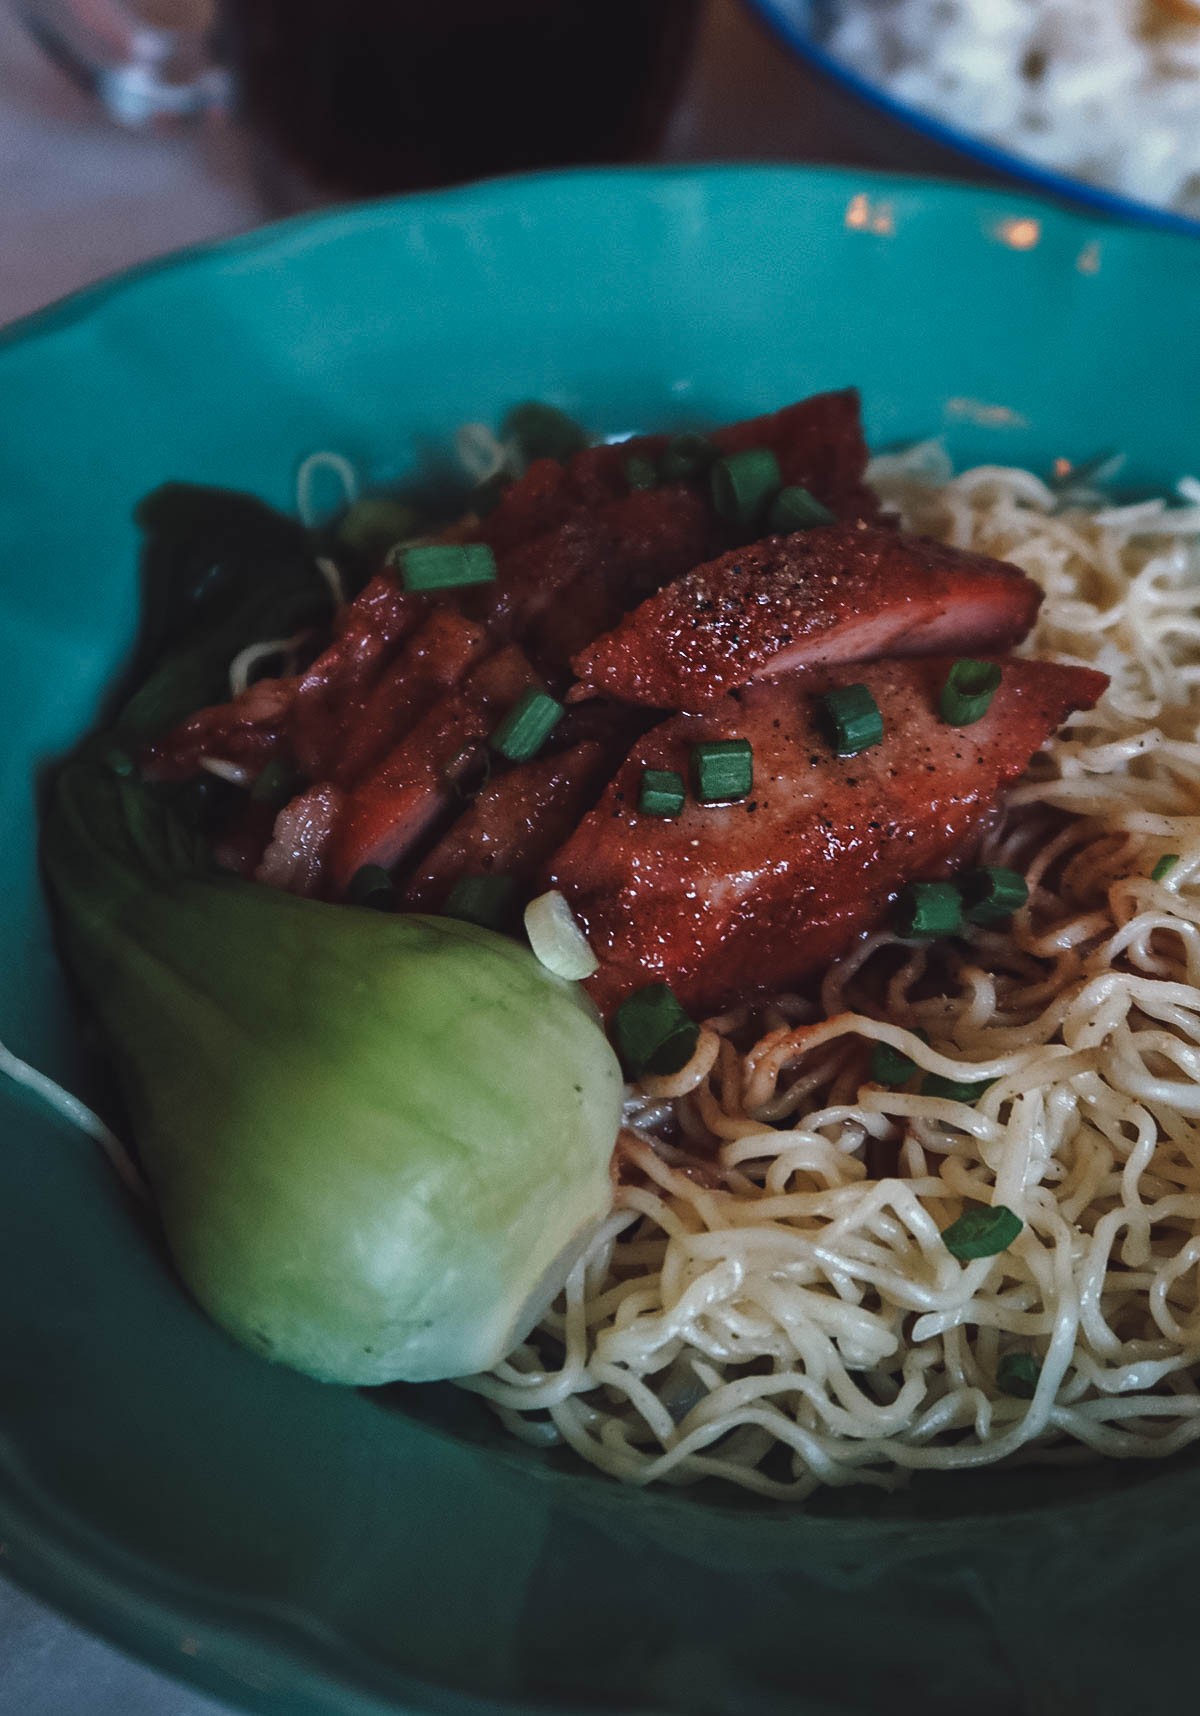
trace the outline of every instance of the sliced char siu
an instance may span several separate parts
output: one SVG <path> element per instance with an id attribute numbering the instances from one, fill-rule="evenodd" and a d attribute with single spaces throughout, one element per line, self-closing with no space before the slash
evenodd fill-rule
<path id="1" fill-rule="evenodd" d="M 298 681 L 297 677 L 260 679 L 228 703 L 201 709 L 143 751 L 142 766 L 148 777 L 163 780 L 186 780 L 197 773 L 205 756 L 237 764 L 256 776 L 268 762 L 278 757 L 291 759 L 290 720 Z"/>
<path id="2" fill-rule="evenodd" d="M 331 641 L 300 676 L 259 681 L 229 702 L 202 709 L 146 748 L 143 761 L 146 772 L 156 778 L 183 779 L 195 773 L 201 754 L 242 764 L 256 771 L 275 757 L 295 764 L 309 778 L 318 780 L 331 773 L 348 726 L 391 653 L 428 613 L 428 599 L 402 591 L 393 571 L 379 573 L 335 616 Z"/>
<path id="3" fill-rule="evenodd" d="M 405 910 L 440 912 L 455 882 L 462 876 L 492 873 L 512 878 L 520 895 L 527 895 L 535 875 L 552 852 L 566 839 L 598 796 L 614 767 L 605 745 L 588 740 L 565 751 L 520 764 L 487 785 L 418 868 L 401 897 Z"/>
<path id="4" fill-rule="evenodd" d="M 1037 585 L 1014 565 L 878 527 L 837 524 L 766 539 L 699 566 L 652 596 L 575 657 L 573 665 L 583 686 L 624 700 L 664 708 L 694 708 L 750 680 L 804 666 L 957 650 L 985 653 L 1009 650 L 1031 630 L 1042 597 Z"/>
<path id="5" fill-rule="evenodd" d="M 335 770 L 344 738 L 392 652 L 428 613 L 428 599 L 403 590 L 394 572 L 389 569 L 377 574 L 336 617 L 333 640 L 300 679 L 291 718 L 292 745 L 297 764 L 312 780 L 328 778 Z"/>
<path id="6" fill-rule="evenodd" d="M 730 546 L 737 537 L 713 513 L 702 484 L 669 484 L 654 490 L 630 492 L 624 464 L 634 451 L 657 456 L 669 437 L 655 436 L 583 450 L 565 466 L 538 460 L 477 529 L 498 555 L 498 582 L 486 596 L 472 591 L 448 604 L 486 624 L 494 642 L 520 641 L 546 671 L 565 680 L 569 659 L 653 591 Z M 441 602 L 403 591 L 394 571 L 385 568 L 335 617 L 333 641 L 299 678 L 276 681 L 275 704 L 232 702 L 201 711 L 150 748 L 145 759 L 149 773 L 180 780 L 195 772 L 201 754 L 258 768 L 276 756 L 295 764 L 309 781 L 348 780 L 377 754 L 382 716 L 399 675 L 390 672 L 400 645 Z M 773 414 L 713 430 L 711 438 L 724 453 L 764 444 L 776 452 L 784 482 L 803 484 L 842 518 L 875 518 L 879 504 L 862 482 L 867 460 L 855 389 L 814 396 Z M 457 525 L 444 534 L 449 541 L 468 535 Z M 404 705 L 402 693 L 391 737 L 395 737 Z"/>
<path id="7" fill-rule="evenodd" d="M 522 650 L 513 644 L 480 662 L 456 688 L 439 699 L 401 741 L 349 795 L 340 810 L 329 851 L 323 887 L 334 897 L 342 895 L 356 871 L 365 864 L 394 867 L 453 804 L 456 778 L 469 767 L 472 748 L 482 744 L 528 687 L 541 681 Z"/>
<path id="8" fill-rule="evenodd" d="M 674 579 L 725 545 L 727 533 L 703 495 L 681 483 L 650 491 L 634 491 L 587 512 L 581 512 L 553 530 L 500 558 L 498 580 L 489 590 L 487 624 L 494 638 L 520 640 L 539 665 L 551 673 L 568 674 L 571 654 L 664 582 Z"/>
<path id="9" fill-rule="evenodd" d="M 549 863 L 539 885 L 558 887 L 570 902 L 601 964 L 588 986 L 606 1015 L 629 993 L 653 981 L 667 981 L 687 1008 L 701 1015 L 753 990 L 785 988 L 840 954 L 858 933 L 879 923 L 897 889 L 956 858 L 991 811 L 999 793 L 1072 710 L 1091 706 L 1105 689 L 1104 674 L 1033 660 L 1004 659 L 1002 682 L 985 717 L 967 728 L 951 727 L 938 718 L 938 700 L 950 659 L 874 662 L 855 670 L 883 712 L 884 741 L 855 757 L 837 757 L 822 726 L 818 695 L 847 681 L 847 672 L 824 669 L 755 684 L 705 713 L 676 715 L 639 740 L 598 804 Z M 690 801 L 675 820 L 638 814 L 640 776 L 646 766 L 688 772 L 689 750 L 696 741 L 746 738 L 754 749 L 754 785 L 747 801 L 718 807 Z"/>
<path id="10" fill-rule="evenodd" d="M 321 783 L 307 789 L 288 803 L 276 817 L 271 838 L 254 873 L 257 880 L 289 892 L 310 897 L 319 895 L 322 889 L 328 853 L 345 801 L 340 789 L 330 783 Z"/>
<path id="11" fill-rule="evenodd" d="M 389 666 L 383 671 L 346 727 L 332 772 L 336 781 L 347 788 L 357 783 L 404 737 L 405 733 L 489 651 L 490 641 L 483 625 L 447 606 L 433 608 L 423 622 L 407 637 Z"/>
<path id="12" fill-rule="evenodd" d="M 775 412 L 709 431 L 709 439 L 725 454 L 763 445 L 775 452 L 784 484 L 804 486 L 840 518 L 877 519 L 880 503 L 863 481 L 869 454 L 862 433 L 858 391 L 853 388 L 812 396 Z M 651 435 L 585 449 L 564 465 L 548 459 L 535 461 L 524 476 L 505 493 L 496 509 L 480 524 L 479 533 L 499 554 L 561 525 L 581 510 L 590 510 L 628 494 L 626 462 L 633 454 L 656 460 L 670 439 L 665 435 Z"/>

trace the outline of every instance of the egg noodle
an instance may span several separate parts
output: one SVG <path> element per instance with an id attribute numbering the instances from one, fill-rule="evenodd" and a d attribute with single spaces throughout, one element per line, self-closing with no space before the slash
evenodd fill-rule
<path id="1" fill-rule="evenodd" d="M 1009 795 L 980 860 L 1022 871 L 1031 897 L 1010 923 L 930 944 L 873 933 L 827 971 L 818 1000 L 789 997 L 708 1020 L 690 1064 L 672 1079 L 646 1079 L 628 1092 L 614 1212 L 543 1322 L 502 1365 L 468 1382 L 526 1442 L 565 1442 L 599 1469 L 636 1483 L 720 1477 L 766 1495 L 801 1499 L 820 1484 L 897 1485 L 912 1468 L 968 1468 L 1010 1457 L 1166 1456 L 1200 1435 L 1200 980 L 1200 482 L 1180 483 L 1181 506 L 1104 507 L 1097 496 L 1066 497 L 1026 471 L 985 466 L 954 477 L 934 444 L 873 461 L 869 481 L 911 529 L 1018 563 L 1047 594 L 1029 653 L 1102 668 L 1113 681 L 1097 709 L 1075 715 Z M 869 1052 L 882 1041 L 943 1078 L 992 1082 L 974 1104 L 870 1083 Z M 1005 1204 L 1024 1225 L 1002 1254 L 960 1263 L 940 1237 L 966 1206 Z"/>

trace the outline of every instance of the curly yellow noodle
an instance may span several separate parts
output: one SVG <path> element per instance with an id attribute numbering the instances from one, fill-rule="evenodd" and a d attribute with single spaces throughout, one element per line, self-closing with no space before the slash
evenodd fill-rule
<path id="1" fill-rule="evenodd" d="M 951 947 L 902 944 L 885 931 L 864 938 L 825 974 L 818 1005 L 793 995 L 710 1019 L 687 1068 L 629 1090 L 615 1212 L 550 1314 L 503 1366 L 463 1384 L 490 1400 L 512 1432 L 540 1445 L 561 1440 L 600 1469 L 635 1484 L 724 1479 L 764 1495 L 800 1501 L 820 1484 L 894 1485 L 915 1469 L 970 1468 L 1003 1459 L 1165 1456 L 1200 1436 L 1200 484 L 1181 482 L 1182 505 L 1103 506 L 1097 496 L 1068 508 L 1031 472 L 986 466 L 953 477 L 935 444 L 875 460 L 870 479 L 910 528 L 1021 564 L 1047 592 L 1030 653 L 1103 668 L 1113 685 L 1096 710 L 1077 715 L 1033 762 L 988 839 L 984 860 L 1023 871 L 1031 898 L 1006 927 L 974 930 Z M 868 1083 L 870 1046 L 880 1041 L 944 1078 L 992 1082 L 973 1106 Z M 1007 1204 L 1024 1225 L 1002 1255 L 959 1263 L 939 1237 L 968 1203 Z M 1004 1391 L 997 1370 L 1012 1353 L 1031 1354 L 1039 1370 L 1030 1400 Z"/>

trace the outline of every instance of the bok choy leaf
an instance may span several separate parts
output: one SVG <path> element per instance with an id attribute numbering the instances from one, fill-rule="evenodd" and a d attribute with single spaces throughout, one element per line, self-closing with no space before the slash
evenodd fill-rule
<path id="1" fill-rule="evenodd" d="M 611 1204 L 610 1160 L 621 1116 L 621 1071 L 583 993 L 544 969 L 526 948 L 461 920 L 396 915 L 303 899 L 214 872 L 204 847 L 152 788 L 90 759 L 95 747 L 59 771 L 48 808 L 42 851 L 66 959 L 95 1014 L 119 1075 L 142 1160 L 180 1276 L 215 1320 L 254 1350 L 322 1379 L 355 1384 L 461 1376 L 493 1365 L 533 1325 Z"/>

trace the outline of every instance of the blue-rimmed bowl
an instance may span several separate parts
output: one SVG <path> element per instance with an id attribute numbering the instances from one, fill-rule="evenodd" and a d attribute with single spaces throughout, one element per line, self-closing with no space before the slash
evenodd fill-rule
<path id="1" fill-rule="evenodd" d="M 960 161 L 953 164 L 961 171 L 973 166 L 987 175 L 1014 181 L 1115 218 L 1125 219 L 1200 235 L 1200 220 L 1107 189 L 1087 180 L 1042 166 L 1018 151 L 1005 149 L 939 119 L 935 112 L 898 100 L 823 45 L 822 23 L 853 0 L 746 0 L 749 5 L 793 54 L 871 112 L 872 117 L 894 121 L 921 139 Z M 875 128 L 872 133 L 874 144 L 886 148 L 887 141 Z M 933 170 L 950 171 L 952 166 L 938 164 Z M 1200 101 L 1198 97 L 1196 122 L 1200 125 Z"/>
<path id="2" fill-rule="evenodd" d="M 108 1637 L 245 1708 L 278 1716 L 634 1711 L 675 1716 L 830 1716 L 889 1708 L 994 1716 L 1122 1710 L 1194 1695 L 1193 1597 L 1200 1536 L 1200 1467 L 1195 1460 L 929 1476 L 896 1495 L 828 1491 L 802 1509 L 772 1508 L 726 1490 L 644 1493 L 515 1444 L 474 1399 L 443 1387 L 367 1393 L 327 1388 L 253 1358 L 211 1327 L 176 1283 L 158 1241 L 88 1142 L 19 1089 L 0 1089 L 0 1566 Z M 768 409 L 813 390 L 858 382 L 877 445 L 944 433 L 959 459 L 1049 463 L 1122 446 L 1131 485 L 1159 489 L 1200 463 L 1200 247 L 1171 234 L 1114 226 L 1019 196 L 835 170 L 684 169 L 549 175 L 315 215 L 121 277 L 0 335 L 0 721 L 0 1039 L 87 1094 L 96 1082 L 56 961 L 35 872 L 34 777 L 88 726 L 130 648 L 139 605 L 133 503 L 167 477 L 243 487 L 289 507 L 298 461 L 317 446 L 342 450 L 372 482 L 419 471 L 466 418 L 496 419 L 520 397 L 550 398 L 603 432 L 702 423 Z"/>

